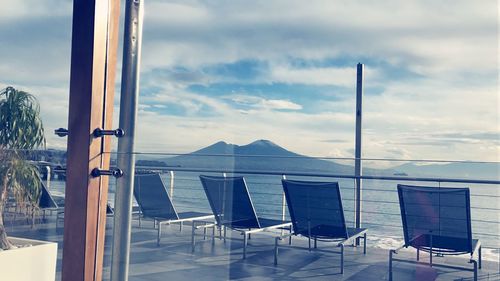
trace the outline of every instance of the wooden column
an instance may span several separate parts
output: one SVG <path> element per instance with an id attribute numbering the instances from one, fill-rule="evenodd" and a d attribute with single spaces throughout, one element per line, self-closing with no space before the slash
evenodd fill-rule
<path id="1" fill-rule="evenodd" d="M 94 138 L 91 133 L 97 128 L 110 129 L 112 122 L 114 88 L 118 34 L 119 0 L 74 0 L 73 13 L 70 92 L 69 104 L 67 173 L 65 206 L 64 239 L 62 277 L 62 281 L 85 281 L 102 279 L 102 269 L 108 181 L 107 177 L 91 177 L 90 172 L 95 168 L 109 169 L 110 153 L 102 153 L 110 150 L 110 137 Z"/>

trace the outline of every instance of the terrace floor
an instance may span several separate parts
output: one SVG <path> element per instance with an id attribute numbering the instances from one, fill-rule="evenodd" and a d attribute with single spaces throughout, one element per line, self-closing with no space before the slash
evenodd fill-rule
<path id="1" fill-rule="evenodd" d="M 291 247 L 285 241 L 280 249 L 279 266 L 273 266 L 273 250 L 274 240 L 270 234 L 253 234 L 248 246 L 247 259 L 242 260 L 242 241 L 238 232 L 228 232 L 228 238 L 225 243 L 217 238 L 213 243 L 209 236 L 205 242 L 200 232 L 197 238 L 196 252 L 192 255 L 190 241 L 191 227 L 187 224 L 180 233 L 178 225 L 163 227 L 162 241 L 160 246 L 156 246 L 156 232 L 151 221 L 144 221 L 141 228 L 134 220 L 132 235 L 129 280 L 181 280 L 343 280 L 355 281 L 376 280 L 388 280 L 388 250 L 371 247 L 368 242 L 367 255 L 363 255 L 362 248 L 347 247 L 345 253 L 345 273 L 340 275 L 340 255 L 334 253 L 339 250 L 326 243 L 318 243 L 318 249 L 308 253 L 307 248 L 307 239 L 295 238 Z M 394 266 L 394 281 L 423 280 L 427 281 L 438 280 L 472 280 L 473 272 L 428 267 L 396 262 Z M 57 280 L 60 280 L 63 230 L 61 222 L 58 229 L 55 225 L 55 216 L 48 216 L 46 221 L 38 224 L 33 228 L 25 224 L 7 227 L 8 235 L 13 236 L 58 242 Z M 479 271 L 479 280 L 500 280 L 499 262 L 483 261 L 483 269 Z M 112 218 L 108 218 L 106 236 L 104 274 L 105 280 L 109 279 L 111 248 Z M 465 258 L 442 258 L 436 257 L 434 263 L 448 263 L 472 268 Z M 398 257 L 415 258 L 415 254 L 405 249 Z M 422 254 L 422 261 L 428 261 L 428 255 Z"/>

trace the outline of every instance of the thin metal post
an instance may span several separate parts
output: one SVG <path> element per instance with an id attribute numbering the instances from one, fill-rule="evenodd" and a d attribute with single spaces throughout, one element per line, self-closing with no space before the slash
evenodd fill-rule
<path id="1" fill-rule="evenodd" d="M 285 221 L 286 219 L 286 197 L 283 189 L 282 192 L 282 221 Z M 282 179 L 285 180 L 286 180 L 286 175 L 282 175 Z M 281 231 L 281 236 L 283 236 L 284 232 L 283 228 Z"/>
<path id="2" fill-rule="evenodd" d="M 45 166 L 47 174 L 46 181 L 46 188 L 49 189 L 50 189 L 51 177 L 51 168 L 48 164 L 47 166 Z"/>
<path id="3" fill-rule="evenodd" d="M 135 168 L 134 144 L 139 90 L 139 78 L 142 38 L 142 32 L 144 0 L 126 0 L 123 54 L 119 127 L 125 131 L 125 136 L 119 139 L 118 146 L 118 155 L 117 160 L 118 166 L 124 171 L 124 176 L 118 179 L 116 185 L 115 203 L 114 230 L 112 251 L 111 274 L 111 281 L 128 281 L 129 258 L 130 252 L 132 200 Z"/>
<path id="4" fill-rule="evenodd" d="M 285 221 L 286 219 L 286 197 L 283 189 L 282 194 L 282 221 Z M 286 175 L 282 175 L 282 179 L 285 180 L 286 180 Z M 283 231 L 282 232 L 283 234 Z"/>
<path id="5" fill-rule="evenodd" d="M 362 144 L 362 106 L 363 84 L 363 64 L 359 63 L 357 65 L 357 72 L 356 95 L 356 125 L 355 148 L 355 213 L 355 227 L 360 229 L 361 225 L 361 210 L 362 206 L 361 202 L 362 194 L 362 181 L 360 177 L 362 174 L 361 152 Z M 360 243 L 359 239 L 356 239 L 356 246 Z"/>
<path id="6" fill-rule="evenodd" d="M 171 200 L 173 200 L 174 188 L 174 171 L 171 171 L 169 172 L 170 176 L 170 194 Z"/>

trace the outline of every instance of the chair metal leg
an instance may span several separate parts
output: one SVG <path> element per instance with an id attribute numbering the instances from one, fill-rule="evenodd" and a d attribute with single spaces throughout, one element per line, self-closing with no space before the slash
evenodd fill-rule
<path id="1" fill-rule="evenodd" d="M 367 235 L 368 234 L 364 233 L 364 237 L 363 250 L 363 254 L 366 254 L 367 242 Z"/>
<path id="2" fill-rule="evenodd" d="M 477 261 L 473 260 L 470 260 L 471 263 L 473 263 L 474 269 L 474 281 L 477 281 L 478 279 L 478 266 Z"/>
<path id="3" fill-rule="evenodd" d="M 421 260 L 420 259 L 420 251 L 418 247 L 417 248 L 417 261 Z"/>
<path id="4" fill-rule="evenodd" d="M 278 263 L 278 251 L 279 237 L 276 237 L 275 240 L 274 257 L 274 265 L 276 266 Z"/>
<path id="5" fill-rule="evenodd" d="M 339 273 L 344 274 L 344 245 L 342 244 L 340 244 L 341 250 L 341 263 L 340 268 L 341 266 L 341 272 Z"/>
<path id="6" fill-rule="evenodd" d="M 212 246 L 215 242 L 215 230 L 216 226 L 213 226 L 212 229 Z"/>
<path id="7" fill-rule="evenodd" d="M 311 252 L 311 230 L 310 221 L 308 221 L 308 242 L 309 252 Z"/>
<path id="8" fill-rule="evenodd" d="M 195 251 L 195 235 L 196 225 L 194 221 L 193 220 L 192 227 L 192 231 L 191 235 L 192 234 L 191 238 L 192 252 L 193 254 Z M 204 228 L 205 230 L 207 229 L 205 228 Z"/>
<path id="9" fill-rule="evenodd" d="M 158 229 L 157 242 L 157 246 L 161 245 L 160 244 L 161 230 L 161 223 L 158 223 Z"/>
<path id="10" fill-rule="evenodd" d="M 480 246 L 478 250 L 478 262 L 479 262 L 478 264 L 480 270 L 482 267 L 482 246 Z"/>
<path id="11" fill-rule="evenodd" d="M 243 252 L 243 259 L 246 259 L 246 250 L 248 238 L 247 239 L 247 234 L 245 231 L 244 235 L 244 239 Z"/>
<path id="12" fill-rule="evenodd" d="M 393 252 L 391 249 L 389 252 L 389 281 L 393 281 L 392 274 L 393 276 L 392 267 Z"/>
<path id="13" fill-rule="evenodd" d="M 183 224 L 182 220 L 180 223 L 179 230 L 181 232 L 182 232 Z"/>
<path id="14" fill-rule="evenodd" d="M 430 257 L 429 264 L 432 268 L 433 249 L 433 237 L 431 233 L 430 238 Z"/>
<path id="15" fill-rule="evenodd" d="M 289 235 L 290 233 L 289 240 L 289 245 L 293 244 L 292 243 L 292 234 L 291 236 L 292 232 L 292 226 L 290 226 L 289 229 Z"/>
<path id="16" fill-rule="evenodd" d="M 224 244 L 226 242 L 227 232 L 227 227 L 225 226 L 223 226 L 223 238 Z"/>
<path id="17" fill-rule="evenodd" d="M 204 226 L 203 231 L 203 240 L 207 240 L 206 239 L 207 230 L 206 223 L 204 223 L 205 228 Z"/>
<path id="18" fill-rule="evenodd" d="M 317 249 L 317 237 L 314 237 L 314 248 Z"/>

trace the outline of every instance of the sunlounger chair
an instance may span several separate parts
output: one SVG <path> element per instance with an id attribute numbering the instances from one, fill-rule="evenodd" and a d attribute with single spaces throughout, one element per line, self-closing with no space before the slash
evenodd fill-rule
<path id="1" fill-rule="evenodd" d="M 162 225 L 175 223 L 192 222 L 196 221 L 213 220 L 214 215 L 196 212 L 177 212 L 173 204 L 162 180 L 159 174 L 147 174 L 143 175 L 135 175 L 134 192 L 134 196 L 139 206 L 142 217 L 153 219 L 155 226 L 157 226 L 158 233 L 157 238 L 157 244 L 160 244 Z"/>
<path id="2" fill-rule="evenodd" d="M 314 240 L 314 248 L 317 248 L 317 241 L 334 242 L 336 246 L 341 248 L 340 255 L 341 253 L 341 273 L 344 273 L 344 245 L 355 242 L 355 239 L 363 237 L 364 241 L 363 246 L 363 253 L 366 254 L 366 237 L 367 229 L 363 228 L 350 228 L 346 226 L 342 204 L 340 190 L 337 182 L 319 182 L 286 180 L 282 180 L 282 183 L 293 227 L 293 232 L 285 236 L 277 237 L 275 241 L 275 266 L 278 262 L 278 249 L 279 241 L 284 239 L 293 235 L 307 237 L 309 242 L 308 247 L 311 252 L 311 239 Z"/>
<path id="3" fill-rule="evenodd" d="M 404 245 L 395 250 L 390 250 L 389 257 L 389 280 L 393 281 L 393 261 L 423 264 L 420 260 L 420 251 L 429 252 L 429 266 L 438 266 L 455 269 L 473 271 L 475 281 L 477 280 L 478 265 L 481 269 L 481 245 L 478 239 L 472 239 L 470 204 L 470 192 L 468 188 L 451 188 L 398 185 L 398 191 L 404 237 Z M 433 263 L 433 255 L 460 255 L 463 254 L 470 254 L 469 263 L 473 263 L 473 269 L 469 268 Z M 414 247 L 417 251 L 416 261 L 393 258 L 396 253 L 402 248 Z M 477 252 L 478 262 L 473 258 Z"/>
<path id="4" fill-rule="evenodd" d="M 225 240 L 226 228 L 239 232 L 244 235 L 243 248 L 243 259 L 246 259 L 246 250 L 250 234 L 265 231 L 276 229 L 291 229 L 291 223 L 287 221 L 258 217 L 256 213 L 250 197 L 246 183 L 243 177 L 228 177 L 206 176 L 202 175 L 200 178 L 204 189 L 216 220 L 216 224 L 219 228 L 224 227 L 224 238 Z M 193 243 L 193 252 L 194 250 L 194 239 L 192 239 Z"/>

